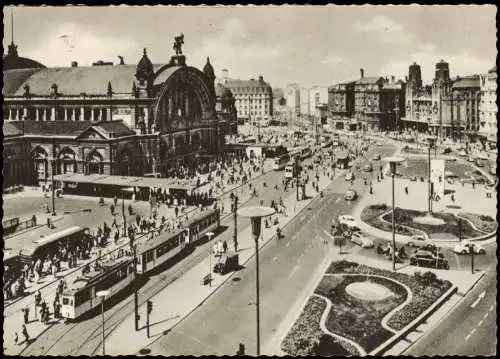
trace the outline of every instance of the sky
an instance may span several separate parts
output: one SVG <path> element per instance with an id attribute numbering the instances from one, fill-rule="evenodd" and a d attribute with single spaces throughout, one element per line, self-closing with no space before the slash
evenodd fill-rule
<path id="1" fill-rule="evenodd" d="M 151 61 L 156 64 L 167 63 L 174 52 L 173 47 L 174 37 L 183 32 L 185 44 L 182 49 L 189 65 L 202 68 L 208 55 L 218 78 L 223 68 L 229 69 L 229 77 L 244 79 L 256 78 L 260 75 L 274 87 L 282 87 L 289 83 L 298 83 L 304 86 L 327 85 L 358 79 L 362 67 L 366 76 L 395 76 L 402 79 L 408 75 L 408 68 L 414 61 L 421 65 L 423 82 L 429 84 L 434 76 L 435 63 L 442 59 L 450 63 L 450 76 L 485 73 L 496 63 L 496 7 L 491 5 L 437 6 L 367 6 L 271 6 L 250 7 L 246 6 L 196 7 L 175 6 L 63 7 L 14 7 L 14 39 L 20 55 L 39 61 L 48 67 L 70 66 L 71 61 L 77 61 L 80 66 L 87 66 L 98 60 L 119 62 L 117 55 L 123 56 L 126 64 L 137 64 L 145 47 Z M 11 7 L 4 7 L 4 54 L 11 39 Z"/>

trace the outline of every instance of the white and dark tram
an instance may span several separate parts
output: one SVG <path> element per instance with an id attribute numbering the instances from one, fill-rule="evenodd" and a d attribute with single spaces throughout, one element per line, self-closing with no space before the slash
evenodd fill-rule
<path id="1" fill-rule="evenodd" d="M 135 277 L 133 264 L 134 260 L 132 256 L 123 254 L 123 250 L 119 250 L 118 257 L 102 262 L 98 261 L 91 265 L 90 271 L 80 275 L 63 291 L 62 298 L 61 314 L 65 318 L 74 319 L 96 307 L 101 305 L 101 298 L 97 297 L 96 293 L 103 290 L 110 291 L 107 300 L 128 286 L 134 281 Z"/>
<path id="2" fill-rule="evenodd" d="M 109 291 L 108 300 L 131 284 L 136 278 L 134 271 L 134 257 L 120 248 L 116 258 L 108 254 L 108 261 L 97 261 L 98 265 L 92 264 L 88 272 L 83 272 L 63 291 L 61 313 L 64 318 L 75 319 L 101 304 L 101 300 L 95 293 L 104 290 Z M 194 245 L 210 231 L 216 232 L 220 225 L 220 213 L 218 208 L 204 211 L 193 216 L 184 229 L 173 232 L 164 232 L 159 236 L 146 242 L 138 243 L 136 252 L 137 260 L 137 274 L 143 274 L 159 266 L 181 251 Z"/>
<path id="3" fill-rule="evenodd" d="M 173 232 L 160 234 L 160 236 L 143 243 L 137 247 L 137 273 L 142 274 L 148 272 L 161 265 L 171 258 L 194 245 L 209 232 L 215 232 L 220 226 L 220 213 L 219 209 L 210 209 L 199 213 L 193 216 L 188 222 L 186 228 Z"/>

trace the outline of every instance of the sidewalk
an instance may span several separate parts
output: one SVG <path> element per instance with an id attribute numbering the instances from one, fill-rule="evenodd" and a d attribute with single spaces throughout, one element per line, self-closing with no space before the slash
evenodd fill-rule
<path id="1" fill-rule="evenodd" d="M 140 306 L 139 311 L 141 316 L 140 331 L 134 332 L 134 313 L 130 314 L 106 339 L 106 349 L 110 355 L 122 355 L 134 353 L 148 345 L 164 333 L 172 328 L 198 307 L 226 281 L 235 273 L 230 273 L 223 275 L 212 273 L 212 286 L 201 285 L 200 281 L 209 271 L 209 261 L 208 256 L 176 281 L 149 299 L 154 303 L 153 315 L 153 323 L 150 327 L 151 338 L 147 338 L 145 328 L 146 304 Z M 239 262 L 242 266 L 254 256 L 254 241 L 251 234 L 251 227 L 247 228 L 239 233 Z M 279 226 L 282 228 L 289 222 L 304 208 L 309 205 L 312 199 L 304 200 L 296 203 L 295 192 L 291 192 L 284 200 L 285 206 L 290 210 L 287 217 L 280 216 Z M 275 225 L 270 228 L 263 228 L 263 235 L 259 243 L 260 249 L 275 236 Z M 324 189 L 331 181 L 322 176 L 320 183 L 320 190 Z M 306 192 L 309 196 L 317 194 L 308 183 Z M 212 257 L 212 264 L 216 263 L 216 259 Z M 122 338 L 127 338 L 126 342 Z"/>

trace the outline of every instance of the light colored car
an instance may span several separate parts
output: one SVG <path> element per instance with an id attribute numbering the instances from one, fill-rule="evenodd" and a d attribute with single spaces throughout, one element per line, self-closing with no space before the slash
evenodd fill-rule
<path id="1" fill-rule="evenodd" d="M 350 236 L 350 241 L 357 245 L 358 245 L 363 248 L 372 248 L 374 245 L 374 241 L 360 233 L 352 233 L 351 238 Z"/>
<path id="2" fill-rule="evenodd" d="M 355 190 L 351 189 L 350 189 L 345 193 L 344 198 L 345 200 L 350 201 L 355 200 L 358 196 L 357 192 Z"/>
<path id="3" fill-rule="evenodd" d="M 464 151 L 462 150 L 458 152 L 458 155 L 462 157 L 466 157 L 467 155 L 468 154 Z"/>
<path id="4" fill-rule="evenodd" d="M 409 241 L 408 241 L 407 245 L 411 247 L 418 247 L 426 244 L 427 240 L 424 235 L 415 235 L 411 236 Z"/>
<path id="5" fill-rule="evenodd" d="M 373 156 L 373 160 L 380 160 L 381 158 L 380 154 L 376 154 Z"/>
<path id="6" fill-rule="evenodd" d="M 355 218 L 351 215 L 340 215 L 338 219 L 338 223 L 341 225 L 343 225 L 350 229 L 355 229 L 353 228 L 359 229 L 359 226 Z"/>
<path id="7" fill-rule="evenodd" d="M 367 164 L 363 167 L 363 169 L 366 173 L 367 172 L 371 172 L 373 169 L 372 165 L 371 164 L 371 163 Z"/>
<path id="8" fill-rule="evenodd" d="M 457 244 L 453 249 L 454 252 L 458 254 L 468 254 L 470 253 L 471 243 L 467 242 L 464 242 Z M 486 250 L 481 246 L 476 244 L 475 243 L 473 247 L 474 250 L 474 254 L 486 254 Z"/>
<path id="9" fill-rule="evenodd" d="M 345 175 L 345 180 L 347 181 L 351 181 L 353 178 L 354 177 L 352 172 L 347 172 L 346 177 Z"/>

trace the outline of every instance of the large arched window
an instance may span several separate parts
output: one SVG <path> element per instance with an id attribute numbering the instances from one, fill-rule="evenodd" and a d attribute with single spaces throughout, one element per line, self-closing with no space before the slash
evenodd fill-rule
<path id="1" fill-rule="evenodd" d="M 64 148 L 60 153 L 58 157 L 59 173 L 65 174 L 66 173 L 72 173 L 76 172 L 76 158 L 75 153 L 72 149 L 68 148 Z"/>
<path id="2" fill-rule="evenodd" d="M 41 181 L 45 181 L 48 177 L 48 164 L 49 166 L 48 156 L 47 152 L 41 147 L 36 147 L 33 151 L 32 155 L 34 163 L 36 180 Z"/>
<path id="3" fill-rule="evenodd" d="M 101 154 L 95 150 L 93 150 L 87 155 L 86 162 L 86 170 L 87 174 L 103 174 L 103 158 Z"/>

